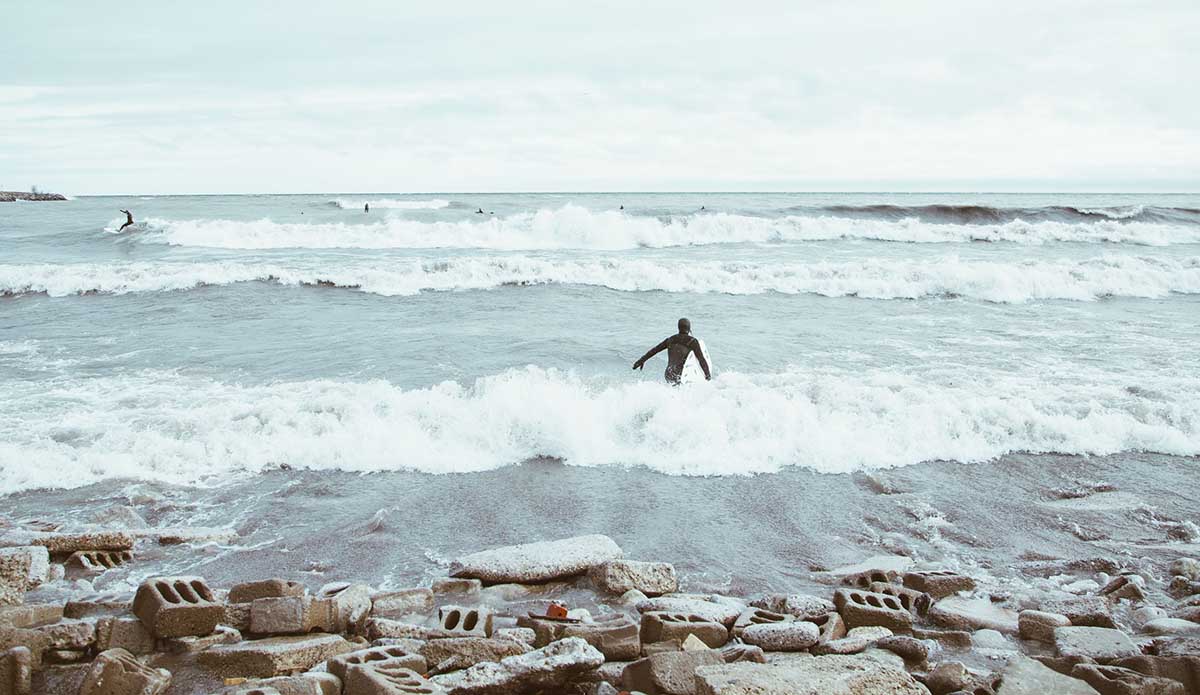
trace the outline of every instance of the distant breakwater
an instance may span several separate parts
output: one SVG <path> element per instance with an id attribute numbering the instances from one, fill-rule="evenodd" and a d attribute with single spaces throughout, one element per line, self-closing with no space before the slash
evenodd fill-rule
<path id="1" fill-rule="evenodd" d="M 69 199 L 62 194 L 37 192 L 0 191 L 0 202 L 31 201 L 65 201 Z"/>

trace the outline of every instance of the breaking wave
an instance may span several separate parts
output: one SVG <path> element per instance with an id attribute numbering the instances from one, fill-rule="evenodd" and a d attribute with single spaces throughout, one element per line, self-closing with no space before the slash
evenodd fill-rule
<path id="1" fill-rule="evenodd" d="M 450 206 L 450 201 L 442 199 L 423 200 L 405 199 L 390 199 L 386 198 L 378 199 L 355 199 L 337 198 L 329 203 L 341 209 L 362 210 L 368 203 L 371 208 L 386 209 L 442 209 Z"/>
<path id="2" fill-rule="evenodd" d="M 569 204 L 561 208 L 474 221 L 421 222 L 394 217 L 363 224 L 329 223 L 283 223 L 265 219 L 246 221 L 213 219 L 179 220 L 149 218 L 136 234 L 139 241 L 185 246 L 236 249 L 315 248 L 477 248 L 507 250 L 593 249 L 607 250 L 733 243 L 769 243 L 853 239 L 917 243 L 956 243 L 977 241 L 1040 244 L 1050 242 L 1117 243 L 1152 245 L 1200 243 L 1200 226 L 1103 219 L 1081 222 L 1011 220 L 987 224 L 928 222 L 909 216 L 895 220 L 833 216 L 760 217 L 720 213 L 657 217 L 636 216 L 617 211 L 592 211 Z"/>
<path id="3" fill-rule="evenodd" d="M 1159 297 L 1174 293 L 1200 293 L 1200 257 L 1169 259 L 1107 254 L 1082 260 L 996 262 L 965 260 L 952 256 L 927 261 L 876 258 L 853 261 L 796 263 L 700 262 L 662 262 L 633 259 L 570 260 L 517 256 L 473 257 L 434 261 L 421 259 L 375 260 L 339 259 L 324 267 L 320 262 L 266 263 L 230 262 L 177 263 L 165 262 L 95 263 L 60 265 L 0 265 L 0 297 L 42 293 L 54 296 L 174 291 L 255 281 L 291 285 L 339 287 L 385 296 L 406 296 L 428 291 L 483 290 L 507 286 L 566 284 L 595 286 L 621 291 L 652 291 L 749 295 L 769 292 L 878 299 L 913 299 L 950 296 L 1005 303 L 1058 299 L 1088 301 L 1110 296 Z"/>
<path id="4" fill-rule="evenodd" d="M 1127 374 L 1073 369 L 1052 376 L 995 370 L 965 374 L 956 368 L 917 374 L 891 370 L 803 369 L 770 374 L 722 373 L 712 382 L 674 389 L 650 378 L 632 383 L 592 378 L 531 366 L 463 383 L 447 382 L 427 388 L 403 389 L 384 381 L 346 382 L 319 380 L 246 386 L 158 370 L 115 376 L 14 384 L 0 403 L 0 494 L 42 487 L 80 486 L 111 478 L 151 479 L 181 484 L 213 483 L 286 465 L 298 468 L 361 471 L 411 470 L 437 474 L 489 470 L 545 455 L 575 466 L 643 466 L 670 475 L 744 475 L 800 466 L 827 473 L 906 465 L 931 460 L 983 461 L 1012 452 L 1099 454 L 1136 450 L 1181 455 L 1200 455 L 1200 411 L 1194 396 L 1200 386 L 1196 377 L 1154 377 L 1150 384 Z"/>
<path id="5" fill-rule="evenodd" d="M 998 207 L 978 205 L 954 205 L 944 204 L 909 206 L 883 204 L 879 205 L 839 205 L 816 207 L 801 206 L 789 209 L 798 213 L 835 215 L 849 218 L 894 220 L 913 219 L 929 222 L 963 224 L 995 224 L 1015 221 L 1036 222 L 1060 222 L 1075 223 L 1101 220 L 1134 221 L 1168 224 L 1200 225 L 1200 209 L 1191 208 L 1137 205 L 1097 207 L 1049 206 L 1041 207 Z"/>

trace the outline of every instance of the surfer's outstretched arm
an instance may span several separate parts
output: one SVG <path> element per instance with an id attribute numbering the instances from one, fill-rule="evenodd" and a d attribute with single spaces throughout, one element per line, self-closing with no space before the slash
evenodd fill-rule
<path id="1" fill-rule="evenodd" d="M 633 368 L 634 370 L 641 369 L 646 361 L 647 361 L 655 355 L 668 347 L 671 338 L 667 338 L 649 351 L 634 363 Z"/>
<path id="2" fill-rule="evenodd" d="M 691 346 L 691 351 L 695 356 L 703 371 L 707 381 L 712 379 L 709 365 L 700 347 L 700 344 L 698 340 L 693 339 Z"/>

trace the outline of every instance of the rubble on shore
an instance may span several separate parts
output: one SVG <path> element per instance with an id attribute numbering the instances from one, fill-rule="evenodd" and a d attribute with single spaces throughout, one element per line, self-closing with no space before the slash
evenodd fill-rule
<path id="1" fill-rule="evenodd" d="M 210 586 L 201 576 L 151 576 L 131 595 L 76 596 L 63 603 L 25 601 L 25 594 L 44 584 L 102 573 L 137 561 L 142 543 L 190 543 L 223 535 L 219 531 L 175 529 L 165 536 L 140 529 L 106 528 L 80 533 L 11 528 L 0 537 L 0 603 L 0 695 L 392 695 L 406 693 L 465 695 L 529 694 L 610 695 L 622 692 L 671 695 L 1051 694 L 1178 695 L 1200 692 L 1200 560 L 1181 556 L 1162 568 L 1107 559 L 1076 569 L 1076 593 L 1005 590 L 988 579 L 943 567 L 914 565 L 903 557 L 872 558 L 856 566 L 814 573 L 828 589 L 820 595 L 790 591 L 742 596 L 687 592 L 687 580 L 660 558 L 627 559 L 612 538 L 594 535 L 482 550 L 451 563 L 449 576 L 422 586 L 376 590 L 367 576 L 360 582 L 327 584 L 314 591 L 294 580 L 263 577 L 230 586 Z"/>
<path id="2" fill-rule="evenodd" d="M 30 201 L 30 202 L 53 201 L 65 201 L 69 199 L 66 196 L 54 193 L 36 192 L 0 191 L 0 202 Z"/>

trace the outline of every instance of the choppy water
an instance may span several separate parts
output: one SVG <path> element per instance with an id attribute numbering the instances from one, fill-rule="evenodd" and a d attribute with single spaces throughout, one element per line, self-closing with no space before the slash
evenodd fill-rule
<path id="1" fill-rule="evenodd" d="M 802 467 L 833 473 L 938 460 L 983 461 L 1012 452 L 1200 454 L 1200 195 L 740 194 L 338 195 L 288 196 L 91 197 L 62 202 L 0 205 L 0 493 L 126 478 L 205 484 L 277 467 L 352 470 L 481 471 L 545 455 L 579 466 L 645 466 L 662 473 L 733 475 Z M 663 357 L 632 373 L 631 361 L 668 334 L 679 316 L 688 316 L 719 367 L 715 382 L 672 389 L 662 383 Z M 139 224 L 120 235 L 121 207 L 133 210 Z"/>

